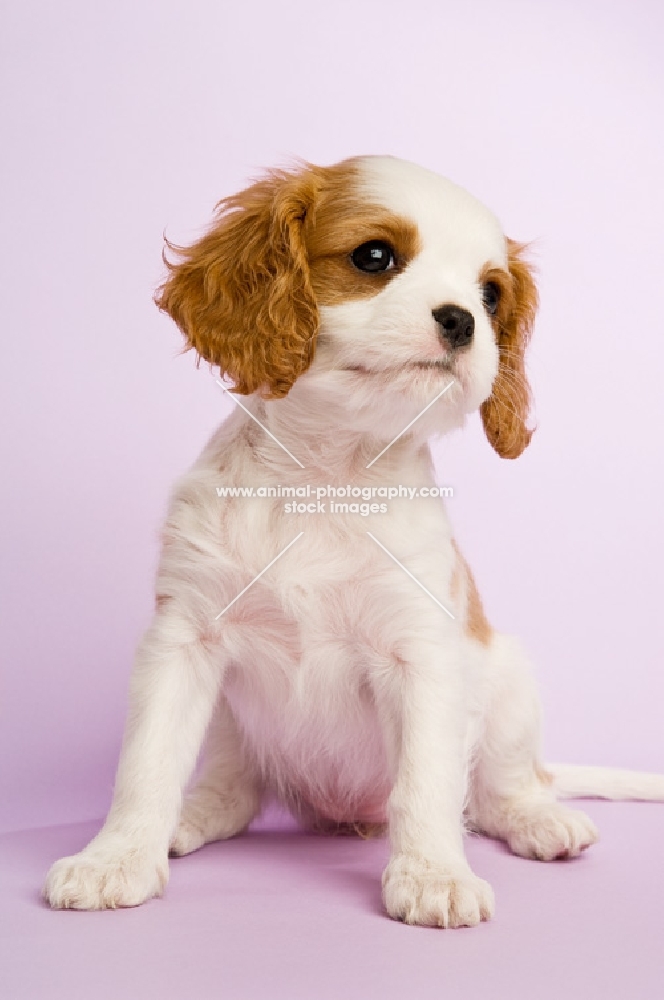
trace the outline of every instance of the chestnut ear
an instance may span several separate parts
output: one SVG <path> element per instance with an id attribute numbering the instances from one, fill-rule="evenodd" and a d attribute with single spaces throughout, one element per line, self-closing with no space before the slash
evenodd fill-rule
<path id="1" fill-rule="evenodd" d="M 163 257 L 170 274 L 155 296 L 156 305 L 172 317 L 198 355 L 219 368 L 235 382 L 235 392 L 246 394 L 260 391 L 266 396 L 283 397 L 311 363 L 319 322 L 317 306 L 310 283 L 307 256 L 302 233 L 305 216 L 313 209 L 318 187 L 314 170 L 308 168 L 299 174 L 276 170 L 244 191 L 221 201 L 217 209 L 216 221 L 208 233 L 190 247 L 177 247 L 166 241 L 167 250 L 176 256 L 174 263 Z"/>
<path id="2" fill-rule="evenodd" d="M 511 285 L 506 291 L 504 309 L 499 310 L 495 323 L 499 353 L 499 366 L 490 397 L 481 405 L 480 412 L 486 435 L 493 448 L 502 458 L 517 458 L 529 444 L 533 432 L 528 426 L 531 395 L 525 372 L 525 351 L 531 335 L 538 304 L 538 294 L 533 275 L 533 267 L 523 258 L 526 246 L 507 239 L 508 263 Z"/>

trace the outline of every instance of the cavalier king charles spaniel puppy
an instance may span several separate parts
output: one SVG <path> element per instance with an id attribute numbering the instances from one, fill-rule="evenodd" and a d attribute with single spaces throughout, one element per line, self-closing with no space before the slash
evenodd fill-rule
<path id="1" fill-rule="evenodd" d="M 164 529 L 154 618 L 139 646 L 131 681 L 130 707 L 112 805 L 103 829 L 84 850 L 53 865 L 43 893 L 51 906 L 90 909 L 136 905 L 164 891 L 169 858 L 245 831 L 269 797 L 279 800 L 310 828 L 368 833 L 387 827 L 391 854 L 381 882 L 387 914 L 408 923 L 445 927 L 469 926 L 491 917 L 495 905 L 490 885 L 471 870 L 463 849 L 466 828 L 504 840 L 517 855 L 544 860 L 575 856 L 595 842 L 598 833 L 588 816 L 557 801 L 557 794 L 664 799 L 664 776 L 542 765 L 539 750 L 539 706 L 526 657 L 514 639 L 493 631 L 436 489 L 428 439 L 462 425 L 478 408 L 487 439 L 501 457 L 517 458 L 529 443 L 529 391 L 523 360 L 537 307 L 537 291 L 523 245 L 506 238 L 496 217 L 462 188 L 418 166 L 389 157 L 358 157 L 330 167 L 275 171 L 222 203 L 208 233 L 188 248 L 167 247 L 168 276 L 155 301 L 180 327 L 188 344 L 232 385 L 238 404 L 173 491 Z M 326 508 L 329 483 L 375 502 Z M 265 497 L 222 496 L 224 484 L 264 490 Z M 325 503 L 284 503 L 285 487 L 296 497 L 326 496 Z M 389 494 L 385 489 L 405 483 L 418 497 Z M 183 794 L 203 745 L 203 761 L 192 787 Z"/>

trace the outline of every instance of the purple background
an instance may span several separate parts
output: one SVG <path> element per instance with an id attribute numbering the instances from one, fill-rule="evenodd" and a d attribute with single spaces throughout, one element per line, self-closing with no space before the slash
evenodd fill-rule
<path id="1" fill-rule="evenodd" d="M 178 242 L 199 234 L 219 197 L 238 189 L 263 166 L 287 163 L 294 154 L 321 164 L 362 152 L 395 153 L 446 174 L 492 206 L 513 238 L 534 240 L 543 302 L 530 359 L 539 427 L 531 447 L 517 463 L 500 462 L 483 440 L 477 422 L 437 448 L 440 481 L 456 490 L 449 508 L 494 624 L 522 635 L 537 662 L 546 720 L 547 757 L 664 770 L 661 707 L 662 430 L 664 147 L 661 128 L 664 8 L 653 0 L 464 1 L 384 0 L 234 4 L 227 2 L 15 2 L 2 10 L 2 262 L 4 508 L 0 831 L 99 818 L 107 808 L 121 734 L 133 649 L 149 619 L 159 526 L 171 481 L 189 464 L 230 405 L 192 355 L 180 356 L 180 334 L 150 301 L 161 274 L 162 230 Z M 83 844 L 81 831 L 47 841 L 20 892 L 26 899 L 50 860 Z M 636 895 L 653 909 L 662 892 L 654 887 Z M 639 807 L 639 824 L 653 824 L 656 808 Z M 515 873 L 536 869 L 512 860 Z"/>
<path id="2" fill-rule="evenodd" d="M 449 932 L 402 925 L 384 917 L 380 899 L 380 874 L 388 858 L 386 841 L 306 836 L 282 822 L 174 861 L 166 897 L 135 909 L 89 913 L 49 910 L 36 904 L 35 888 L 52 858 L 80 846 L 96 831 L 93 823 L 32 830 L 3 836 L 0 849 L 7 862 L 0 871 L 0 920 L 7 913 L 0 937 L 0 995 L 7 1000 L 292 1000 L 596 1000 L 662 1000 L 661 898 L 664 880 L 654 864 L 664 838 L 664 809 L 658 806 L 592 802 L 587 805 L 605 839 L 582 858 L 568 863 L 544 864 L 516 858 L 494 841 L 472 837 L 468 844 L 469 861 L 497 890 L 497 911 L 493 920 L 476 928 Z"/>

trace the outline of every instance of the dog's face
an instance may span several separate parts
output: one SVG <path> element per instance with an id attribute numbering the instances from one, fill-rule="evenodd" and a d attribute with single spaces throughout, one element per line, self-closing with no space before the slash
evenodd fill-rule
<path id="1" fill-rule="evenodd" d="M 490 444 L 504 457 L 517 457 L 530 441 L 527 425 L 529 393 L 524 371 L 524 353 L 537 304 L 536 288 L 520 247 L 505 238 L 495 217 L 464 190 L 431 172 L 394 158 L 365 157 L 327 168 L 307 167 L 297 173 L 276 172 L 222 204 L 217 223 L 203 239 L 180 254 L 157 298 L 158 304 L 174 318 L 198 353 L 230 376 L 241 393 L 258 391 L 270 397 L 315 395 L 320 404 L 343 401 L 342 411 L 349 424 L 361 430 L 396 434 L 449 385 L 423 421 L 428 433 L 460 425 L 466 414 L 479 407 Z"/>

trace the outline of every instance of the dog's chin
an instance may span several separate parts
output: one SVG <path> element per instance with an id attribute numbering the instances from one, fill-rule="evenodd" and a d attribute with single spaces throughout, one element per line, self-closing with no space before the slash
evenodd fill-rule
<path id="1" fill-rule="evenodd" d="M 434 433 L 444 433 L 462 425 L 467 414 L 467 376 L 447 361 L 417 360 L 397 365 L 371 367 L 367 364 L 349 364 L 337 370 L 344 383 L 344 403 L 348 417 L 359 427 L 369 423 L 372 431 L 392 436 L 399 433 L 412 421 L 417 420 L 419 429 L 428 436 Z"/>
<path id="2" fill-rule="evenodd" d="M 451 362 L 444 359 L 432 361 L 427 359 L 410 362 L 397 366 L 381 368 L 356 364 L 345 366 L 341 371 L 345 385 L 344 402 L 350 415 L 358 402 L 363 412 L 367 404 L 390 426 L 393 416 L 405 423 L 422 413 L 421 425 L 428 435 L 444 433 L 463 426 L 467 417 L 478 409 L 491 392 L 493 377 L 491 366 L 485 371 L 475 365 Z"/>
<path id="3" fill-rule="evenodd" d="M 462 427 L 467 416 L 478 407 L 490 391 L 490 383 L 483 392 L 481 373 L 456 359 L 417 359 L 383 366 L 378 359 L 359 362 L 349 359 L 342 364 L 330 364 L 331 359 L 318 356 L 308 370 L 296 382 L 288 397 L 299 406 L 325 416 L 327 422 L 345 430 L 368 434 L 386 440 L 401 434 L 412 423 L 417 436 L 424 439 Z"/>
<path id="4" fill-rule="evenodd" d="M 446 360 L 431 360 L 425 359 L 383 368 L 375 368 L 359 364 L 347 365 L 341 370 L 348 375 L 351 384 L 365 387 L 369 390 L 377 390 L 406 399 L 414 400 L 424 405 L 443 392 L 447 393 L 459 403 L 467 390 L 467 380 L 466 373 L 459 372 L 458 367 Z"/>

